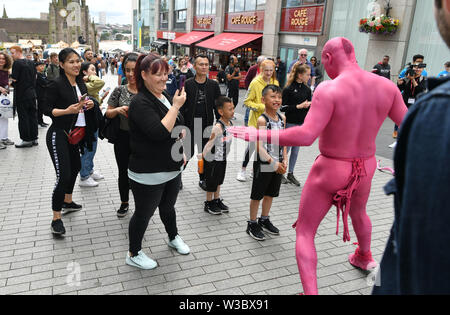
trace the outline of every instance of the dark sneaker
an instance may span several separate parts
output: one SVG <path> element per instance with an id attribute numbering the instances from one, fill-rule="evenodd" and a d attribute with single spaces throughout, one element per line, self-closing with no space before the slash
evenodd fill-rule
<path id="1" fill-rule="evenodd" d="M 14 142 L 7 138 L 8 139 L 5 139 L 1 140 L 2 143 L 7 146 L 14 145 Z"/>
<path id="2" fill-rule="evenodd" d="M 76 212 L 81 210 L 82 208 L 82 206 L 77 204 L 73 202 L 69 203 L 65 203 L 64 201 L 62 208 L 62 214 L 64 215 L 72 212 Z"/>
<path id="3" fill-rule="evenodd" d="M 260 225 L 257 223 L 253 223 L 249 221 L 248 222 L 248 227 L 246 232 L 254 239 L 259 241 L 263 241 L 265 240 L 265 236 Z"/>
<path id="4" fill-rule="evenodd" d="M 52 221 L 51 228 L 52 233 L 56 235 L 63 235 L 67 232 L 66 231 L 64 227 L 63 223 L 61 219 L 59 219 L 55 221 Z"/>
<path id="5" fill-rule="evenodd" d="M 258 224 L 262 229 L 270 234 L 275 235 L 280 235 L 279 230 L 279 229 L 274 226 L 269 219 L 270 218 L 263 220 L 260 217 L 258 220 Z"/>
<path id="6" fill-rule="evenodd" d="M 301 183 L 297 180 L 293 174 L 294 173 L 289 173 L 287 177 L 287 180 L 296 186 L 300 187 L 301 185 Z"/>
<path id="7" fill-rule="evenodd" d="M 117 210 L 117 215 L 119 218 L 123 218 L 124 217 L 128 214 L 129 208 L 129 204 L 126 204 L 122 203 L 118 211 Z"/>
<path id="8" fill-rule="evenodd" d="M 215 201 L 217 206 L 221 211 L 223 213 L 229 213 L 229 207 L 224 204 L 222 199 L 215 199 L 217 200 L 213 200 Z"/>
<path id="9" fill-rule="evenodd" d="M 283 184 L 288 184 L 289 182 L 284 175 L 282 175 L 281 182 Z"/>
<path id="10" fill-rule="evenodd" d="M 222 210 L 218 208 L 216 202 L 212 201 L 211 202 L 205 201 L 205 204 L 204 211 L 209 213 L 213 215 L 220 215 L 222 214 Z"/>
<path id="11" fill-rule="evenodd" d="M 206 182 L 204 180 L 200 180 L 199 182 L 199 186 L 202 190 L 207 191 Z"/>
<path id="12" fill-rule="evenodd" d="M 33 140 L 32 142 L 32 146 L 38 146 L 39 145 L 38 140 Z"/>

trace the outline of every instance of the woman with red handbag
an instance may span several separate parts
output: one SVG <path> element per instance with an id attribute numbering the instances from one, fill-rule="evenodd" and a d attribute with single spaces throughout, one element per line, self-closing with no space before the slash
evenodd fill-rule
<path id="1" fill-rule="evenodd" d="M 85 144 L 89 149 L 95 139 L 94 132 L 98 128 L 94 110 L 94 102 L 87 98 L 87 89 L 83 79 L 78 77 L 81 65 L 81 59 L 78 53 L 69 47 L 59 53 L 60 68 L 61 76 L 51 83 L 46 92 L 46 99 L 43 112 L 52 119 L 52 124 L 47 133 L 47 146 L 55 168 L 57 179 L 52 198 L 53 220 L 51 226 L 51 230 L 54 235 L 64 235 L 66 231 L 61 218 L 62 214 L 81 210 L 82 206 L 73 202 L 72 194 L 76 179 L 81 167 L 80 156 L 80 143 Z"/>

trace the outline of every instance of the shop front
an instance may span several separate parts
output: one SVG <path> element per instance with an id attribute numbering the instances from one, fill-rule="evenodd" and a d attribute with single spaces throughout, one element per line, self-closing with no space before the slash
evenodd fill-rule
<path id="1" fill-rule="evenodd" d="M 284 0 L 282 9 L 279 36 L 280 40 L 279 49 L 279 55 L 282 61 L 286 63 L 287 67 L 298 58 L 298 51 L 303 48 L 308 50 L 308 59 L 318 54 L 317 48 L 319 36 L 323 34 L 326 6 L 327 2 L 323 0 L 311 1 L 288 1 Z"/>
<path id="2" fill-rule="evenodd" d="M 198 52 L 202 52 L 208 54 L 213 62 L 212 70 L 216 70 L 225 69 L 229 62 L 231 54 L 237 57 L 243 78 L 241 83 L 241 87 L 245 87 L 244 79 L 248 69 L 254 64 L 257 58 L 261 54 L 264 26 L 264 11 L 251 11 L 249 12 L 234 12 L 225 14 L 224 32 L 207 40 L 201 42 L 196 45 Z M 218 71 L 211 71 L 209 75 L 213 78 L 218 72 Z"/>
<path id="3" fill-rule="evenodd" d="M 164 45 L 160 48 L 156 47 L 157 50 L 160 55 L 166 55 L 167 57 L 169 50 L 169 45 L 173 45 L 172 48 L 172 52 L 176 54 L 174 55 L 180 56 L 185 54 L 184 48 L 177 51 L 177 49 L 176 44 L 172 44 L 171 42 L 184 35 L 186 35 L 186 33 L 168 31 L 158 30 L 157 32 L 157 36 L 158 40 L 153 42 L 154 44 L 155 42 L 159 43 L 163 43 L 166 45 Z M 152 45 L 153 48 L 153 43 Z"/>

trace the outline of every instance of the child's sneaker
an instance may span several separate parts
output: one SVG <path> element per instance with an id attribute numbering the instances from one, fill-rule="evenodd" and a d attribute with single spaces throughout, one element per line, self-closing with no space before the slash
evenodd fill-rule
<path id="1" fill-rule="evenodd" d="M 279 229 L 274 226 L 269 219 L 270 218 L 265 219 L 259 218 L 258 220 L 258 224 L 260 225 L 262 229 L 270 234 L 280 236 Z"/>
<path id="2" fill-rule="evenodd" d="M 222 200 L 223 199 L 215 199 L 217 200 L 213 200 L 215 201 L 217 206 L 221 211 L 223 213 L 229 213 L 229 207 L 224 204 Z"/>
<path id="3" fill-rule="evenodd" d="M 216 202 L 212 201 L 208 202 L 209 201 L 205 201 L 204 211 L 209 213 L 213 215 L 220 215 L 222 214 L 222 210 L 217 206 Z"/>

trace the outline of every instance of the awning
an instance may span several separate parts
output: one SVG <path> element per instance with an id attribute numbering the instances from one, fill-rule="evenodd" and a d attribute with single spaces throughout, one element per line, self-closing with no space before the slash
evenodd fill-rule
<path id="1" fill-rule="evenodd" d="M 222 51 L 230 52 L 235 49 L 245 45 L 251 42 L 263 37 L 262 34 L 235 33 L 223 33 L 219 35 L 212 38 L 199 43 L 196 46 L 208 49 Z"/>
<path id="2" fill-rule="evenodd" d="M 175 39 L 171 41 L 171 43 L 189 46 L 204 39 L 213 35 L 214 35 L 214 32 L 193 31 L 189 33 L 187 33 L 187 34 Z"/>
<path id="3" fill-rule="evenodd" d="M 152 42 L 151 45 L 151 46 L 159 49 L 165 46 L 167 46 L 167 42 L 165 41 L 156 40 Z"/>

